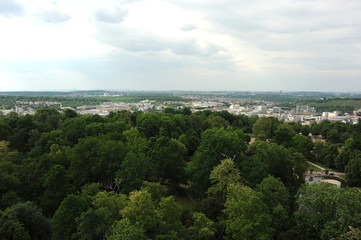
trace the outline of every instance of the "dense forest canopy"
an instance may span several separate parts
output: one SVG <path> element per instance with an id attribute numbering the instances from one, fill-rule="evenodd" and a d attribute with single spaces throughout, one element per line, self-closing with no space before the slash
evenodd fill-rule
<path id="1" fill-rule="evenodd" d="M 95 115 L 79 115 L 71 109 L 60 112 L 54 109 L 38 109 L 34 115 L 19 116 L 14 112 L 0 118 L 0 239 L 174 239 L 280 239 L 360 239 L 361 219 L 361 193 L 353 187 L 361 187 L 361 123 L 354 125 L 324 121 L 318 124 L 304 125 L 297 123 L 285 123 L 274 118 L 233 115 L 225 111 L 219 112 L 204 111 L 192 113 L 187 109 L 149 113 L 122 111 L 102 117 Z M 341 189 L 328 183 L 314 184 L 305 184 L 303 175 L 307 168 L 306 161 L 316 162 L 346 172 L 346 178 L 350 187 Z M 326 142 L 314 142 L 309 138 L 310 133 L 324 136 Z"/>

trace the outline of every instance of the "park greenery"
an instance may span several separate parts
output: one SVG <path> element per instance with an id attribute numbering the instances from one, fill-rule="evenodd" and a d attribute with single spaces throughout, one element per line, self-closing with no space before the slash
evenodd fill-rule
<path id="1" fill-rule="evenodd" d="M 361 123 L 354 125 L 325 121 L 308 125 L 297 123 L 285 123 L 274 118 L 233 115 L 225 111 L 220 112 L 204 111 L 192 113 L 189 109 L 167 109 L 163 112 L 149 113 L 122 111 L 102 117 L 97 115 L 78 115 L 75 111 L 68 109 L 62 112 L 50 108 L 38 109 L 34 115 L 19 116 L 14 112 L 0 118 L 0 239 L 26 240 L 31 239 L 131 240 L 152 239 L 156 240 L 265 239 L 285 240 L 318 239 L 328 240 L 361 239 L 361 193 L 354 187 L 361 187 Z M 321 163 L 330 168 L 346 172 L 349 188 L 339 188 L 328 183 L 304 184 L 304 174 L 307 169 L 306 161 Z M 310 135 L 322 135 L 327 141 L 312 142 Z"/>

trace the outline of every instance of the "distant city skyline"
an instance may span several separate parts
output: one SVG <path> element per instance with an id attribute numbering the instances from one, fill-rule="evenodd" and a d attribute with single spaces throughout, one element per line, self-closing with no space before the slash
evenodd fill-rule
<path id="1" fill-rule="evenodd" d="M 260 0 L 253 1 L 209 0 L 106 0 L 102 1 L 88 0 L 0 0 L 0 27 L 2 31 L 0 41 L 0 91 L 52 91 L 109 89 L 128 89 L 132 91 L 173 91 L 177 90 L 190 91 L 285 91 L 361 92 L 361 1 L 355 0 L 342 1 L 330 0 L 278 0 L 274 1 Z"/>

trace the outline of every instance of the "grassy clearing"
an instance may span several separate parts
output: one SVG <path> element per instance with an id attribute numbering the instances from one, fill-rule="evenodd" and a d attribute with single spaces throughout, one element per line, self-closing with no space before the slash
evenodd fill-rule
<path id="1" fill-rule="evenodd" d="M 177 203 L 181 206 L 183 210 L 193 210 L 194 206 L 194 204 L 187 194 L 186 191 L 188 190 L 182 187 L 174 186 L 173 187 L 169 186 L 168 187 L 168 192 L 169 194 L 174 196 Z"/>
<path id="2" fill-rule="evenodd" d="M 175 196 L 175 199 L 177 203 L 181 206 L 183 210 L 191 210 L 189 211 L 193 210 L 194 206 L 193 202 L 187 197 L 181 196 Z"/>
<path id="3" fill-rule="evenodd" d="M 307 163 L 307 171 L 310 171 L 311 169 L 316 172 L 321 172 L 323 171 L 319 168 Z"/>
<path id="4" fill-rule="evenodd" d="M 318 163 L 314 162 L 315 164 L 320 166 L 326 169 L 330 169 L 327 165 L 320 163 L 316 162 Z M 334 172 L 343 172 L 337 169 L 332 168 L 331 171 Z"/>

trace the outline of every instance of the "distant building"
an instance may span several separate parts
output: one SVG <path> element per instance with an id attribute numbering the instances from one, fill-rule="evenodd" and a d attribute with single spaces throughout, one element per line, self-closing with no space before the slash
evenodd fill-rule
<path id="1" fill-rule="evenodd" d="M 353 116 L 361 116 L 361 109 L 360 109 L 356 111 L 353 111 Z"/>
<path id="2" fill-rule="evenodd" d="M 261 106 L 257 106 L 256 110 L 260 113 L 261 113 L 265 114 L 267 111 L 267 107 L 263 105 L 259 105 Z"/>
<path id="3" fill-rule="evenodd" d="M 280 107 L 275 107 L 272 109 L 272 113 L 277 114 L 281 114 L 282 110 Z"/>
<path id="4" fill-rule="evenodd" d="M 233 110 L 240 109 L 240 105 L 238 104 L 233 104 L 231 105 L 230 105 L 229 109 Z"/>
<path id="5" fill-rule="evenodd" d="M 299 105 L 297 105 L 296 108 L 296 113 L 316 113 L 316 111 L 314 107 Z"/>

